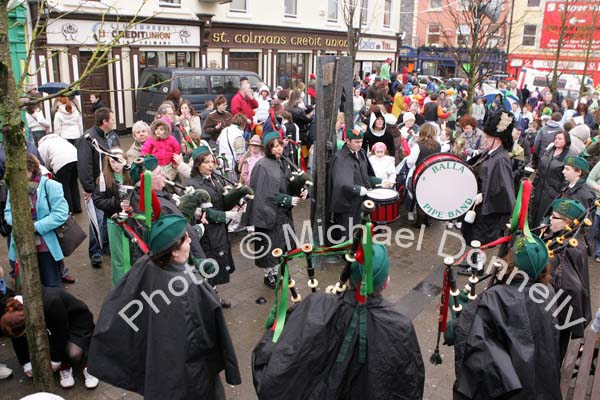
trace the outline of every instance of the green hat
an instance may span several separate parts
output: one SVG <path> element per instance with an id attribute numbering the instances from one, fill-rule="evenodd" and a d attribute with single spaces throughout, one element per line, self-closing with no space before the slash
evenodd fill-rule
<path id="1" fill-rule="evenodd" d="M 263 145 L 266 145 L 270 140 L 275 139 L 281 139 L 279 132 L 273 131 L 268 133 L 267 133 L 263 135 L 262 141 Z"/>
<path id="2" fill-rule="evenodd" d="M 360 127 L 355 125 L 352 129 L 347 129 L 346 132 L 346 139 L 363 139 L 364 135 L 364 133 L 360 128 Z"/>
<path id="3" fill-rule="evenodd" d="M 210 153 L 210 148 L 207 146 L 199 146 L 193 150 L 192 155 L 192 159 L 195 160 L 197 156 L 198 156 L 205 153 Z"/>
<path id="4" fill-rule="evenodd" d="M 553 115 L 552 114 L 552 109 L 549 107 L 544 107 L 542 111 L 542 115 L 549 116 Z"/>
<path id="5" fill-rule="evenodd" d="M 377 290 L 383 287 L 386 282 L 389 275 L 389 260 L 386 248 L 383 244 L 373 244 L 373 289 Z M 350 279 L 354 287 L 358 287 L 358 283 L 362 280 L 363 270 L 363 266 L 355 261 L 351 267 L 351 274 Z"/>
<path id="6" fill-rule="evenodd" d="M 568 165 L 581 170 L 585 172 L 585 173 L 589 173 L 589 164 L 583 157 L 577 156 L 570 156 L 565 158 L 565 165 Z"/>
<path id="7" fill-rule="evenodd" d="M 133 163 L 130 170 L 130 176 L 134 184 L 140 180 L 141 169 L 152 171 L 158 167 L 158 160 L 153 155 L 147 155 L 143 157 L 138 157 Z"/>
<path id="8" fill-rule="evenodd" d="M 515 265 L 521 270 L 527 273 L 530 277 L 535 278 L 543 271 L 547 264 L 549 257 L 548 250 L 542 239 L 533 234 L 529 240 L 523 235 L 518 235 L 513 245 L 513 257 Z"/>
<path id="9" fill-rule="evenodd" d="M 183 216 L 172 214 L 161 217 L 155 221 L 151 228 L 149 246 L 152 255 L 154 255 L 168 249 L 179 241 L 185 235 L 187 221 Z"/>
<path id="10" fill-rule="evenodd" d="M 558 199 L 553 201 L 552 206 L 552 211 L 553 211 L 572 220 L 576 219 L 580 219 L 584 216 L 586 212 L 586 208 L 578 200 L 564 199 Z"/>

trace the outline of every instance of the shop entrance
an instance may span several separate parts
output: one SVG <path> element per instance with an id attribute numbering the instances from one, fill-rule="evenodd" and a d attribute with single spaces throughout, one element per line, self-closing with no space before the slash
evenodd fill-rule
<path id="1" fill-rule="evenodd" d="M 258 73 L 259 61 L 258 57 L 259 53 L 253 52 L 231 52 L 229 56 L 229 69 L 235 69 L 253 72 Z"/>
<path id="2" fill-rule="evenodd" d="M 96 93 L 107 107 L 110 107 L 110 101 L 111 95 L 109 91 L 109 82 L 108 67 L 106 66 L 101 68 L 96 69 L 86 80 L 81 83 L 81 89 L 83 89 L 81 97 L 83 120 L 84 129 L 87 129 L 94 125 L 94 118 L 92 110 L 92 104 L 90 101 L 90 93 L 95 91 Z M 84 71 L 92 56 L 92 52 L 80 52 L 79 59 L 79 70 L 80 72 Z"/>

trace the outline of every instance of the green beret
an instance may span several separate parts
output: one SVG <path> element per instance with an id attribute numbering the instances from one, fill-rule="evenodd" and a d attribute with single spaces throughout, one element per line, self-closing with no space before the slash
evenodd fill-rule
<path id="1" fill-rule="evenodd" d="M 527 273 L 530 277 L 535 278 L 544 270 L 548 262 L 549 257 L 547 248 L 544 242 L 538 236 L 534 235 L 529 239 L 522 235 L 516 237 L 513 247 L 513 259 L 517 268 Z"/>
<path id="2" fill-rule="evenodd" d="M 387 251 L 385 246 L 381 244 L 373 244 L 373 289 L 377 290 L 383 287 L 387 281 L 389 274 L 389 260 Z M 350 279 L 354 287 L 358 287 L 359 282 L 361 282 L 363 275 L 363 271 L 364 269 L 362 265 L 355 261 L 351 267 L 351 274 Z"/>
<path id="3" fill-rule="evenodd" d="M 362 130 L 357 126 L 352 127 L 354 128 L 348 129 L 346 131 L 346 139 L 363 139 L 364 134 Z"/>
<path id="4" fill-rule="evenodd" d="M 542 115 L 549 116 L 553 115 L 552 114 L 552 109 L 549 107 L 544 107 L 542 111 Z"/>
<path id="5" fill-rule="evenodd" d="M 565 159 L 565 165 L 568 165 L 572 167 L 577 168 L 585 172 L 585 173 L 589 173 L 589 163 L 583 157 L 575 156 L 570 156 Z"/>
<path id="6" fill-rule="evenodd" d="M 553 201 L 552 206 L 552 210 L 555 212 L 572 220 L 576 219 L 580 219 L 584 217 L 586 210 L 582 203 L 577 200 L 565 199 L 558 199 Z"/>
<path id="7" fill-rule="evenodd" d="M 266 145 L 270 140 L 275 139 L 281 139 L 279 132 L 273 131 L 268 133 L 267 133 L 263 135 L 262 141 L 263 145 Z"/>
<path id="8" fill-rule="evenodd" d="M 187 222 L 183 216 L 171 214 L 159 218 L 152 226 L 150 234 L 149 246 L 152 256 L 168 249 L 177 243 L 185 234 Z"/>
<path id="9" fill-rule="evenodd" d="M 194 159 L 201 154 L 208 153 L 210 153 L 210 148 L 207 146 L 199 146 L 193 150 L 192 155 L 192 159 Z"/>
<path id="10" fill-rule="evenodd" d="M 131 167 L 130 172 L 130 176 L 134 184 L 140 180 L 140 175 L 142 171 L 142 167 L 145 170 L 152 171 L 158 167 L 158 161 L 155 156 L 149 155 L 145 155 L 142 162 L 139 160 L 141 157 L 135 160 Z"/>

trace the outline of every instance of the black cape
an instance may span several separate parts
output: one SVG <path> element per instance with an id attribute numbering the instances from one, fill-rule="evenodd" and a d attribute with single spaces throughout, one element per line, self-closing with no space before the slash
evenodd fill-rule
<path id="1" fill-rule="evenodd" d="M 529 294 L 530 286 L 526 286 L 523 291 L 519 291 L 518 283 L 514 281 L 512 285 L 498 284 L 481 293 L 475 301 L 466 306 L 457 321 L 454 332 L 455 336 L 455 365 L 456 379 L 453 389 L 453 399 L 458 400 L 481 400 L 500 399 L 523 400 L 560 400 L 560 360 L 558 335 L 559 331 L 554 327 L 556 320 L 552 317 L 553 307 L 548 312 L 544 309 L 555 294 L 549 286 L 549 297 L 540 304 L 533 301 Z"/>
<path id="2" fill-rule="evenodd" d="M 102 307 L 91 344 L 88 363 L 90 373 L 109 384 L 144 395 L 145 399 L 178 400 L 215 399 L 214 390 L 220 371 L 225 370 L 226 382 L 236 385 L 241 383 L 236 356 L 218 298 L 205 281 L 196 284 L 202 277 L 196 273 L 195 280 L 179 268 L 172 266 L 161 268 L 155 265 L 148 257 L 144 255 L 109 293 Z M 145 307 L 133 322 L 140 331 L 135 331 L 118 313 L 134 300 L 139 300 Z M 151 299 L 160 312 L 156 313 L 142 296 L 143 291 L 149 296 L 156 291 L 163 291 L 171 304 L 167 304 L 161 295 L 154 295 Z M 123 312 L 130 318 L 139 307 L 132 307 Z M 169 289 L 169 284 L 174 288 L 173 293 L 184 292 L 181 296 L 174 296 Z M 189 286 L 185 292 L 184 278 Z"/>
<path id="3" fill-rule="evenodd" d="M 268 331 L 254 349 L 252 360 L 254 383 L 259 400 L 353 399 L 357 400 L 421 399 L 423 394 L 424 376 L 424 367 L 418 341 L 411 320 L 393 309 L 392 305 L 380 297 L 369 298 L 367 304 L 367 357 L 365 365 L 358 362 L 358 333 L 353 334 L 347 357 L 341 362 L 336 362 L 349 325 L 357 305 L 353 292 L 348 292 L 342 297 L 323 293 L 311 294 L 305 299 L 288 315 L 283 332 L 277 343 L 272 343 L 272 332 Z"/>
<path id="4" fill-rule="evenodd" d="M 587 185 L 585 178 L 581 178 L 573 187 L 566 186 L 568 187 L 564 188 L 559 197 L 573 200 L 577 200 L 587 209 L 592 205 L 596 198 L 595 194 Z"/>
<path id="5" fill-rule="evenodd" d="M 329 205 L 329 211 L 333 213 L 340 213 L 353 212 L 360 209 L 360 205 L 362 201 L 360 193 L 355 190 L 354 186 L 362 186 L 368 189 L 372 188 L 370 177 L 376 176 L 368 158 L 366 152 L 362 149 L 357 152 L 358 158 L 351 152 L 345 143 L 341 150 L 337 151 L 333 157 L 331 164 L 328 183 L 330 196 Z"/>

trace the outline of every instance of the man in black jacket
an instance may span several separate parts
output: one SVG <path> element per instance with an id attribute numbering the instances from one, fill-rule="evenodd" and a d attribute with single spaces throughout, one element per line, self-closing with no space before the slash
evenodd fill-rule
<path id="1" fill-rule="evenodd" d="M 95 150 L 92 141 L 96 140 L 99 145 L 105 148 L 120 146 L 119 142 L 117 137 L 113 137 L 109 146 L 108 134 L 113 131 L 115 123 L 114 113 L 108 108 L 104 107 L 95 111 L 94 115 L 95 125 L 87 130 L 84 136 L 87 140 L 80 140 L 78 148 L 78 175 L 84 191 L 84 198 L 86 202 L 91 201 L 91 196 L 97 186 L 98 178 L 100 177 L 102 169 L 103 156 Z M 92 267 L 97 268 L 101 267 L 102 263 L 102 248 L 108 249 L 108 237 L 106 223 L 101 210 L 95 209 L 97 222 L 100 229 L 100 235 L 101 245 L 98 240 L 94 240 L 95 234 L 90 223 L 89 242 L 89 246 L 88 251 Z"/>

